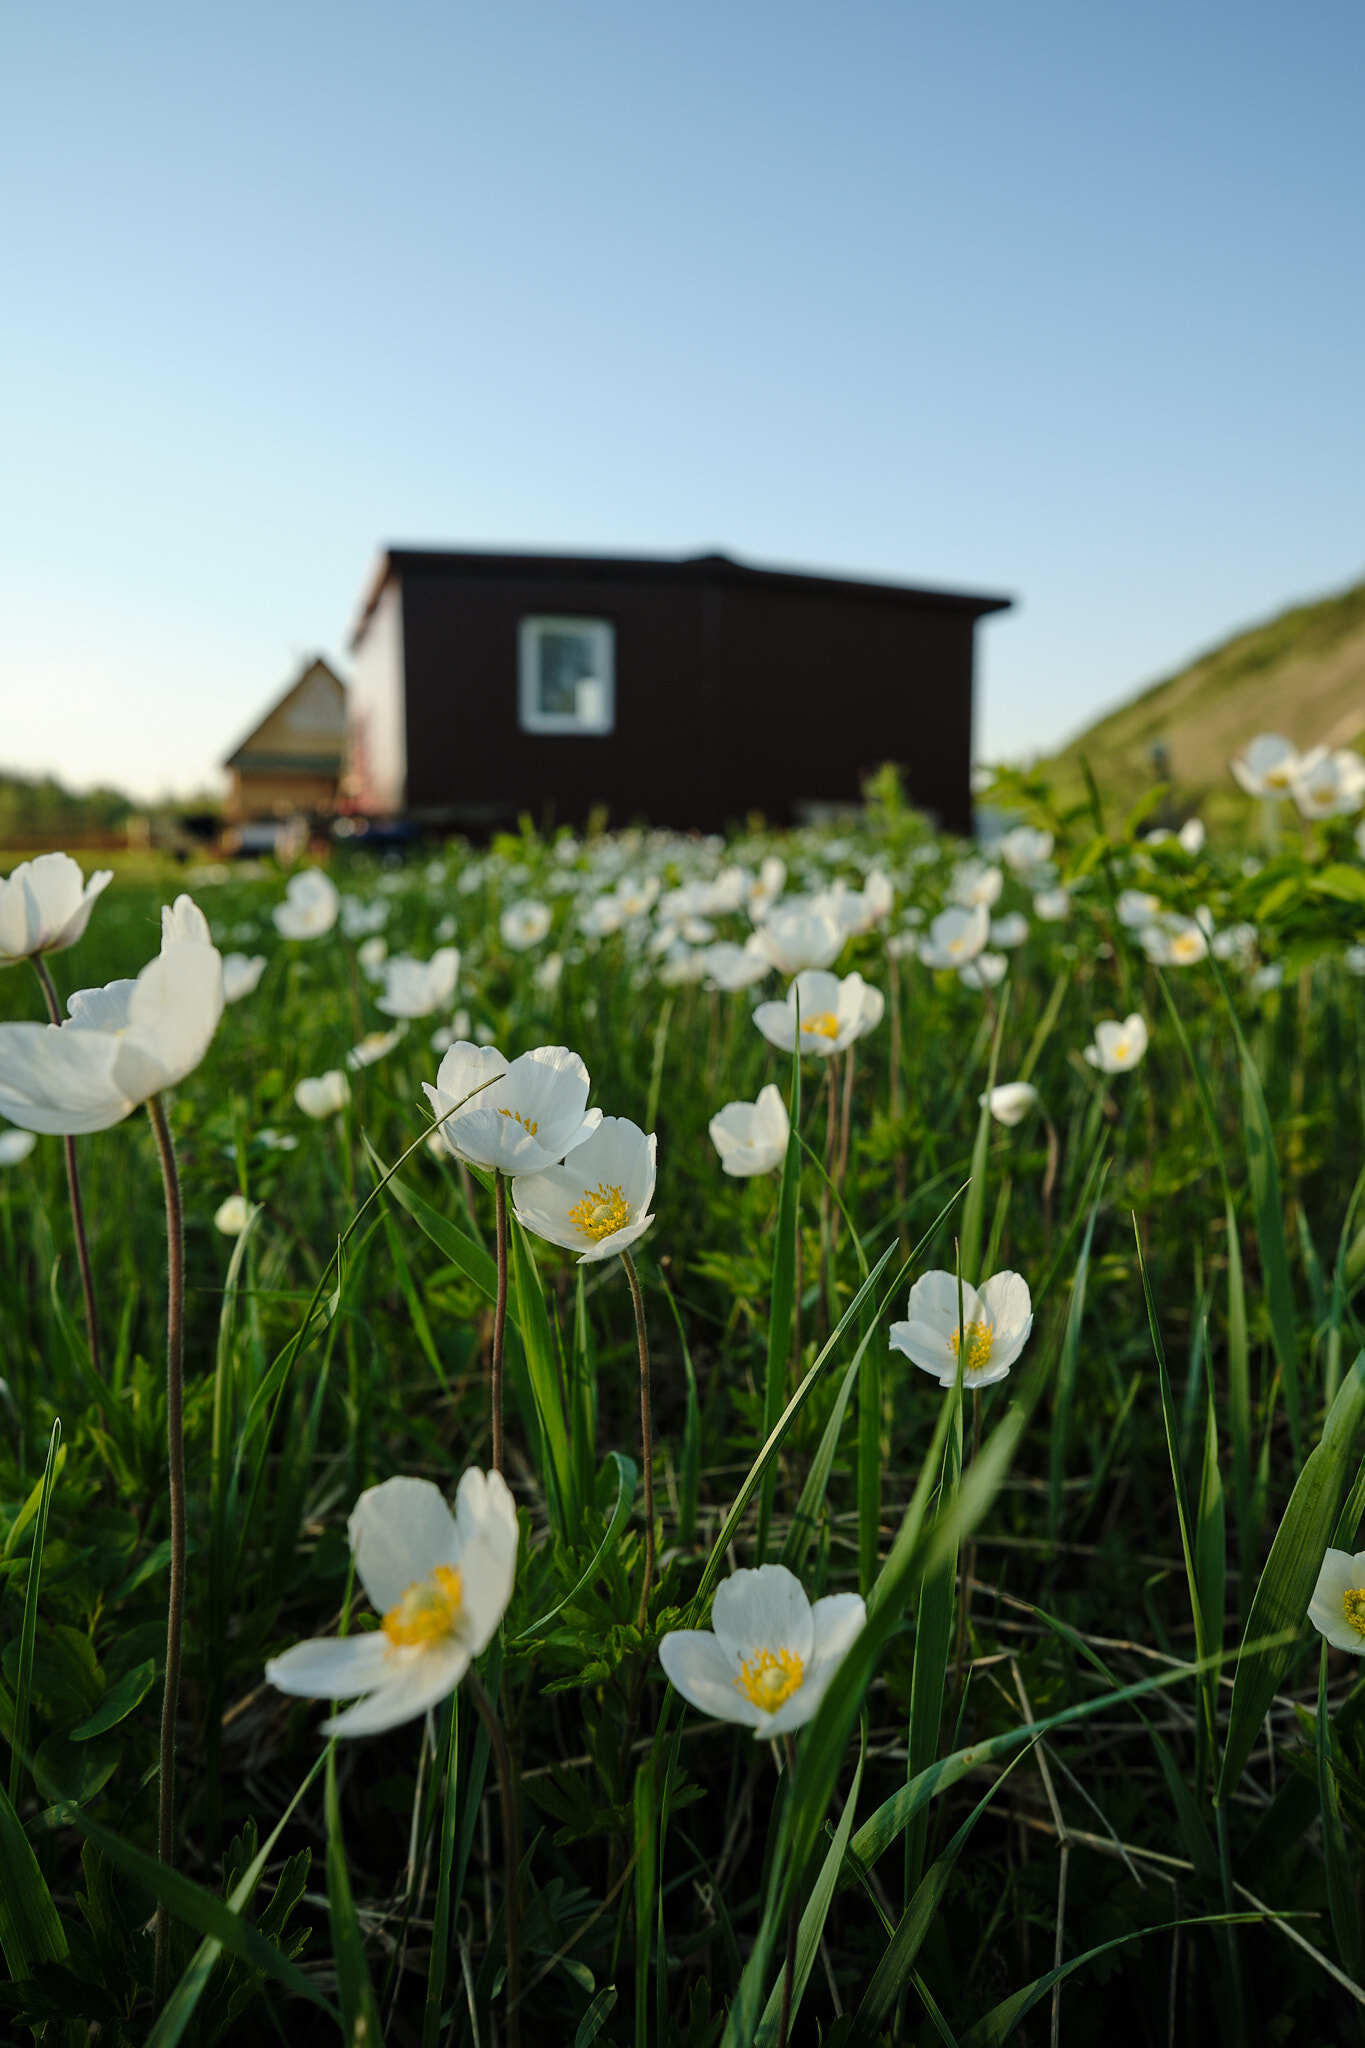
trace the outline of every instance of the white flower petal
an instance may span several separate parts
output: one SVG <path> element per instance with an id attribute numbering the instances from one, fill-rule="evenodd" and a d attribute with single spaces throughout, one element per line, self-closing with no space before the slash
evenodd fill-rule
<path id="1" fill-rule="evenodd" d="M 394 1652 L 382 1629 L 341 1638 L 321 1638 L 305 1641 L 267 1662 L 264 1673 L 268 1683 L 285 1692 L 306 1697 L 349 1698 L 370 1691 L 386 1682 Z"/>
<path id="2" fill-rule="evenodd" d="M 711 1631 L 675 1631 L 665 1635 L 659 1643 L 660 1662 L 671 1683 L 699 1712 L 760 1730 L 772 1719 L 737 1686 L 738 1660 L 726 1650 Z"/>
<path id="3" fill-rule="evenodd" d="M 458 1568 L 459 1560 L 455 1519 L 439 1488 L 427 1480 L 396 1476 L 363 1492 L 347 1524 L 357 1573 L 368 1599 L 381 1616 L 394 1607 L 413 1583 L 428 1577 L 439 1564 Z"/>
<path id="4" fill-rule="evenodd" d="M 380 1733 L 416 1717 L 448 1696 L 457 1686 L 472 1661 L 468 1646 L 452 1638 L 407 1654 L 392 1678 L 353 1706 L 322 1724 L 320 1733 L 326 1736 L 353 1736 Z"/>
<path id="5" fill-rule="evenodd" d="M 813 1638 L 810 1603 L 798 1579 L 785 1566 L 766 1564 L 755 1569 L 740 1569 L 722 1582 L 715 1595 L 711 1618 L 712 1630 L 722 1646 L 744 1660 L 758 1650 L 788 1649 L 804 1660 L 810 1656 Z"/>

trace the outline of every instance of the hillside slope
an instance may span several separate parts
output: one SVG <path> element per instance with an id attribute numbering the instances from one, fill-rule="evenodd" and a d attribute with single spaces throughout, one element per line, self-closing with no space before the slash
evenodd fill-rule
<path id="1" fill-rule="evenodd" d="M 1337 595 L 1290 608 L 1268 622 L 1235 635 L 1174 675 L 1159 681 L 1070 741 L 1047 765 L 1060 792 L 1071 794 L 1081 789 L 1080 756 L 1086 755 L 1102 790 L 1122 804 L 1135 798 L 1155 780 L 1152 747 L 1165 746 L 1173 806 L 1182 813 L 1212 804 L 1216 811 L 1237 794 L 1227 770 L 1228 759 L 1258 732 L 1280 731 L 1298 745 L 1356 746 L 1365 736 L 1365 581 Z"/>

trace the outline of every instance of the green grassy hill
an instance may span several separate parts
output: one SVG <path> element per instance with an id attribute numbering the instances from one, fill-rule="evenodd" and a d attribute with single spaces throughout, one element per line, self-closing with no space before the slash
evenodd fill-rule
<path id="1" fill-rule="evenodd" d="M 1047 764 L 1060 791 L 1068 795 L 1081 791 L 1080 757 L 1085 754 L 1105 795 L 1124 803 L 1136 799 L 1154 780 L 1152 747 L 1164 744 L 1169 764 L 1172 806 L 1182 814 L 1197 809 L 1219 811 L 1228 803 L 1244 804 L 1227 770 L 1228 759 L 1258 732 L 1279 731 L 1299 745 L 1356 746 L 1365 736 L 1365 581 L 1337 595 L 1290 608 L 1268 622 L 1232 636 L 1176 674 L 1159 681 L 1076 737 Z"/>

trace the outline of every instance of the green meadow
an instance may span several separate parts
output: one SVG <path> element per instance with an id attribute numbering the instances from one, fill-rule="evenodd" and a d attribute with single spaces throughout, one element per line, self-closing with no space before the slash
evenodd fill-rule
<path id="1" fill-rule="evenodd" d="M 158 1134 L 143 1102 L 75 1141 L 97 1335 L 92 1347 L 60 1135 L 0 1167 L 0 2040 L 52 2042 L 677 2045 L 1354 2040 L 1365 2022 L 1365 1555 L 1357 1644 L 1334 1648 L 1308 1618 L 1327 1553 L 1365 1545 L 1365 1037 L 1365 866 L 1348 812 L 1315 820 L 1239 795 L 1226 831 L 1146 838 L 1155 797 L 1124 813 L 1095 788 L 1061 808 L 1038 783 L 1001 779 L 990 799 L 1017 827 L 998 847 L 937 840 L 882 777 L 861 816 L 822 830 L 711 841 L 637 832 L 428 848 L 401 866 L 335 858 L 341 914 L 304 937 L 276 928 L 290 877 L 271 868 L 120 874 L 73 945 L 43 955 L 59 997 L 138 975 L 158 954 L 161 908 L 187 891 L 221 952 L 264 961 L 184 1075 L 150 1095 L 176 1156 L 183 1231 L 183 1433 L 168 1432 L 168 1232 Z M 587 1069 L 589 1108 L 658 1138 L 652 1199 L 586 1170 L 568 1245 L 539 1234 L 530 1186 L 456 1151 L 478 1096 L 434 1106 L 425 1091 L 456 1047 L 569 1048 Z M 376 1607 L 347 1524 L 368 1489 L 419 1479 L 453 1505 L 462 1475 L 494 1466 L 493 1354 L 502 1356 L 499 1462 L 516 1518 L 506 1585 L 477 1544 Z M 790 1637 L 743 1641 L 702 1705 L 670 1681 L 660 1643 L 707 1630 L 761 1566 L 798 1584 Z M 320 1733 L 338 1703 L 266 1679 L 293 1645 L 349 1637 L 414 1711 L 373 1733 Z M 791 1002 L 790 1051 L 752 1021 L 792 980 L 749 942 L 788 923 L 830 927 L 838 998 Z M 771 1160 L 727 1173 L 710 1120 L 772 1086 L 787 1110 Z M 175 1442 L 184 1462 L 182 1663 L 164 1743 Z M 41 1023 L 44 993 L 23 958 L 0 975 L 4 1023 Z M 935 1371 L 910 1337 L 928 1274 L 949 1306 Z M 1025 1283 L 1031 1324 L 1006 1323 L 975 1290 L 1006 1272 Z M 435 1700 L 415 1689 L 449 1651 L 462 1674 Z M 847 1623 L 822 1663 L 820 1613 Z"/>

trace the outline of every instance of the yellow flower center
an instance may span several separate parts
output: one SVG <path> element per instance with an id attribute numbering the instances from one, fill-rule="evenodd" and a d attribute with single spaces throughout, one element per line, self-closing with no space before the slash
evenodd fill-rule
<path id="1" fill-rule="evenodd" d="M 735 1688 L 746 1696 L 750 1702 L 768 1713 L 774 1713 L 802 1684 L 804 1671 L 803 1660 L 793 1652 L 783 1648 L 776 1652 L 764 1648 L 742 1664 L 740 1675 L 733 1681 Z"/>
<path id="2" fill-rule="evenodd" d="M 1344 1593 L 1342 1599 L 1343 1612 L 1350 1625 L 1365 1636 L 1365 1588 L 1360 1589 L 1347 1589 Z"/>
<path id="3" fill-rule="evenodd" d="M 1175 959 L 1188 959 L 1196 956 L 1200 950 L 1200 941 L 1193 933 L 1181 933 L 1172 940 L 1172 954 Z"/>
<path id="4" fill-rule="evenodd" d="M 569 1220 L 582 1234 L 596 1243 L 626 1226 L 630 1219 L 629 1207 L 620 1186 L 600 1184 L 594 1189 L 586 1190 L 580 1200 L 568 1212 Z"/>
<path id="5" fill-rule="evenodd" d="M 954 1329 L 949 1338 L 949 1345 L 954 1357 L 958 1356 L 961 1340 L 965 1336 L 964 1376 L 968 1376 L 985 1368 L 990 1359 L 995 1334 L 991 1325 L 983 1320 L 977 1320 L 966 1324 L 963 1330 Z"/>
<path id="6" fill-rule="evenodd" d="M 427 1578 L 413 1582 L 405 1591 L 397 1604 L 384 1615 L 381 1628 L 391 1644 L 399 1648 L 419 1647 L 453 1634 L 462 1612 L 462 1583 L 459 1571 L 449 1566 L 437 1566 Z"/>
<path id="7" fill-rule="evenodd" d="M 835 1015 L 827 1010 L 802 1019 L 801 1026 L 802 1033 L 812 1033 L 831 1040 L 837 1037 L 839 1028 L 838 1021 Z"/>
<path id="8" fill-rule="evenodd" d="M 1265 784 L 1268 789 L 1287 789 L 1290 785 L 1290 775 L 1288 770 L 1284 768 L 1277 768 L 1268 771 L 1264 778 Z"/>
<path id="9" fill-rule="evenodd" d="M 538 1120 L 525 1118 L 520 1111 L 513 1108 L 504 1107 L 499 1109 L 498 1113 L 513 1120 L 525 1130 L 530 1136 L 535 1136 L 538 1130 Z"/>
<path id="10" fill-rule="evenodd" d="M 1111 1057 L 1116 1060 L 1125 1060 L 1130 1056 L 1131 1048 L 1131 1041 L 1125 1037 L 1114 1042 L 1112 1049 Z"/>

